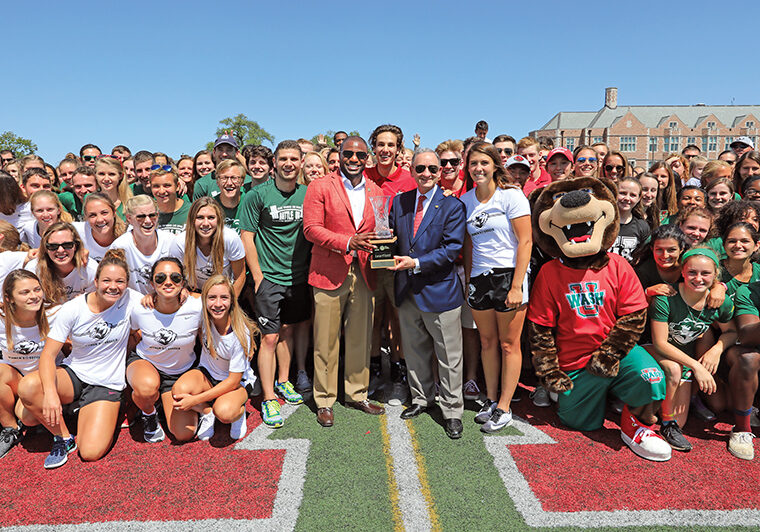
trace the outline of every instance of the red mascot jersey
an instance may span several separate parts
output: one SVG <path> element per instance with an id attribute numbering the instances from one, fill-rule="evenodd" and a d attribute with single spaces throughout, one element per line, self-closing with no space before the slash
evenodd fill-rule
<path id="1" fill-rule="evenodd" d="M 556 328 L 555 335 L 560 369 L 566 371 L 584 368 L 592 354 L 601 344 L 619 317 L 647 308 L 645 294 L 637 277 L 629 263 L 619 255 L 608 253 L 609 264 L 599 271 L 574 269 L 564 265 L 557 259 L 548 262 L 541 269 L 531 291 L 527 318 L 538 325 Z"/>

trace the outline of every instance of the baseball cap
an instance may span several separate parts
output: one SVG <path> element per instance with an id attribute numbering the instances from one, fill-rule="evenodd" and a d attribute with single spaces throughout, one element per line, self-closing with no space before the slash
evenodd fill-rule
<path id="1" fill-rule="evenodd" d="M 737 138 L 731 142 L 730 147 L 733 148 L 738 144 L 743 144 L 748 146 L 753 149 L 754 149 L 754 144 L 750 138 L 746 136 L 742 136 Z"/>
<path id="2" fill-rule="evenodd" d="M 509 167 L 516 164 L 524 165 L 528 169 L 530 169 L 530 165 L 526 158 L 520 155 L 512 155 L 506 162 L 505 167 Z"/>
<path id="3" fill-rule="evenodd" d="M 573 157 L 572 153 L 568 148 L 564 147 L 556 147 L 549 152 L 547 156 L 547 162 L 554 156 L 558 154 L 564 156 L 568 161 L 573 162 Z"/>
<path id="4" fill-rule="evenodd" d="M 214 148 L 215 148 L 222 144 L 229 144 L 237 150 L 239 146 L 236 139 L 232 135 L 224 134 L 217 138 L 214 144 Z"/>

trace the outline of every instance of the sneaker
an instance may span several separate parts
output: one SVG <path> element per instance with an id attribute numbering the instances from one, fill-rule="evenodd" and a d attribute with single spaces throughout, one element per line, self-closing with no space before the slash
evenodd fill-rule
<path id="1" fill-rule="evenodd" d="M 486 398 L 484 403 L 481 409 L 475 417 L 475 422 L 482 424 L 486 423 L 491 417 L 493 413 L 496 408 L 497 403 Z"/>
<path id="2" fill-rule="evenodd" d="M 269 400 L 262 402 L 262 418 L 264 423 L 268 426 L 274 428 L 278 428 L 283 425 L 284 421 L 280 411 L 280 403 L 276 400 Z"/>
<path id="3" fill-rule="evenodd" d="M 165 434 L 158 420 L 157 412 L 152 413 L 154 414 L 148 415 L 143 414 L 143 420 L 144 440 L 149 443 L 156 443 L 165 439 Z"/>
<path id="4" fill-rule="evenodd" d="M 755 427 L 756 427 L 760 426 L 760 420 L 759 411 L 757 407 L 753 406 L 751 407 L 750 422 L 750 426 Z"/>
<path id="5" fill-rule="evenodd" d="M 230 428 L 230 437 L 234 440 L 239 440 L 243 438 L 247 434 L 246 414 L 245 409 L 242 415 L 237 419 L 231 423 Z"/>
<path id="6" fill-rule="evenodd" d="M 552 402 L 557 403 L 558 401 L 558 394 L 555 392 L 549 392 L 549 398 Z"/>
<path id="7" fill-rule="evenodd" d="M 0 458 L 4 457 L 11 449 L 14 446 L 21 440 L 21 431 L 19 428 L 7 427 L 3 427 L 0 433 Z"/>
<path id="8" fill-rule="evenodd" d="M 277 382 L 275 383 L 274 388 L 275 392 L 283 398 L 286 402 L 290 404 L 297 405 L 303 403 L 303 397 L 295 390 L 293 386 L 289 381 L 286 381 L 281 383 Z"/>
<path id="9" fill-rule="evenodd" d="M 204 441 L 208 441 L 214 435 L 214 431 L 215 417 L 213 411 L 206 414 L 201 415 L 199 420 L 197 432 L 197 436 L 199 440 Z"/>
<path id="10" fill-rule="evenodd" d="M 464 400 L 476 400 L 480 398 L 481 391 L 474 380 L 468 380 L 465 384 L 463 390 Z"/>
<path id="11" fill-rule="evenodd" d="M 696 414 L 696 416 L 705 422 L 710 422 L 715 420 L 716 416 L 709 408 L 705 406 L 701 399 L 698 395 L 694 395 L 691 399 L 690 406 L 691 411 Z"/>
<path id="12" fill-rule="evenodd" d="M 655 461 L 669 461 L 673 451 L 666 441 L 650 428 L 642 425 L 635 424 L 635 431 L 631 437 L 621 430 L 621 437 L 625 444 L 637 455 L 648 460 Z"/>
<path id="13" fill-rule="evenodd" d="M 660 429 L 660 433 L 667 443 L 674 449 L 680 451 L 687 452 L 692 449 L 692 444 L 685 438 L 681 429 L 677 422 L 673 422 L 662 425 Z"/>
<path id="14" fill-rule="evenodd" d="M 540 407 L 547 407 L 551 406 L 551 402 L 549 398 L 549 392 L 542 385 L 538 385 L 533 392 L 530 393 L 530 397 L 534 405 Z"/>
<path id="15" fill-rule="evenodd" d="M 72 436 L 65 440 L 60 436 L 54 436 L 52 448 L 50 453 L 46 458 L 44 462 L 44 467 L 47 469 L 51 469 L 59 467 L 65 464 L 68 459 L 68 454 L 76 450 L 77 446 L 74 437 Z"/>
<path id="16" fill-rule="evenodd" d="M 392 385 L 387 402 L 388 405 L 393 406 L 400 406 L 407 400 L 409 387 L 405 379 L 400 382 L 394 382 Z"/>
<path id="17" fill-rule="evenodd" d="M 302 394 L 312 391 L 313 387 L 311 382 L 306 371 L 302 370 L 298 370 L 295 386 L 296 391 Z"/>
<path id="18" fill-rule="evenodd" d="M 498 408 L 494 408 L 491 418 L 481 426 L 480 431 L 486 433 L 494 433 L 511 424 L 513 419 L 511 409 L 506 412 Z"/>
<path id="19" fill-rule="evenodd" d="M 731 454 L 736 457 L 745 460 L 753 460 L 754 456 L 753 438 L 755 437 L 753 433 L 749 432 L 734 432 L 732 430 L 728 444 L 728 449 Z"/>

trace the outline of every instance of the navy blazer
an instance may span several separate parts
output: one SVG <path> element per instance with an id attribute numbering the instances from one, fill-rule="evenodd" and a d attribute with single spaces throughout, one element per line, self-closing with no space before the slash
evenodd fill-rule
<path id="1" fill-rule="evenodd" d="M 463 302 L 463 290 L 454 263 L 462 250 L 466 228 L 466 208 L 460 200 L 452 195 L 444 196 L 442 189 L 438 187 L 427 209 L 416 234 L 412 235 L 416 208 L 417 189 L 394 196 L 390 214 L 390 225 L 397 237 L 397 255 L 420 259 L 420 273 L 413 273 L 413 269 L 395 272 L 395 293 L 396 305 L 400 306 L 407 296 L 412 297 L 420 310 L 427 312 L 442 312 L 459 307 Z"/>

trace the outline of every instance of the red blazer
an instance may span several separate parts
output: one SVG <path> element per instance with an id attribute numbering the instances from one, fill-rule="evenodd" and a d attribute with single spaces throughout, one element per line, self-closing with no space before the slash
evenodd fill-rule
<path id="1" fill-rule="evenodd" d="M 375 224 L 374 213 L 369 198 L 384 195 L 380 188 L 370 180 L 365 179 L 365 203 L 363 217 L 358 229 L 356 229 L 349 200 L 341 177 L 336 171 L 320 179 L 312 180 L 307 189 L 303 206 L 303 227 L 305 238 L 313 243 L 309 277 L 309 284 L 319 289 L 334 290 L 341 286 L 345 280 L 353 259 L 352 254 L 346 252 L 349 240 L 354 234 L 374 231 Z M 358 256 L 363 276 L 370 289 L 375 290 L 375 273 L 369 266 L 369 252 L 359 251 Z"/>

